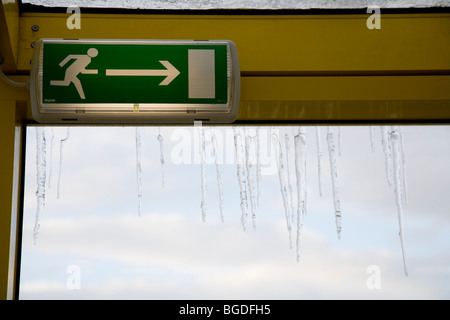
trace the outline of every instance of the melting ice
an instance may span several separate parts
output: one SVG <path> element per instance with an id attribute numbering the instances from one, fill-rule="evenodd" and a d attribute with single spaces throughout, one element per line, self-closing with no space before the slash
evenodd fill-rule
<path id="1" fill-rule="evenodd" d="M 401 145 L 401 134 L 399 126 L 392 126 L 390 129 L 390 140 L 392 144 L 393 157 L 392 161 L 393 165 L 393 174 L 394 190 L 396 199 L 396 203 L 398 212 L 399 232 L 405 275 L 408 275 L 407 268 L 405 248 L 404 237 L 404 223 L 403 225 L 404 203 L 405 204 L 403 191 L 404 187 L 404 172 L 405 174 L 404 163 L 403 148 Z"/>
<path id="2" fill-rule="evenodd" d="M 273 158 L 276 162 L 280 195 L 283 205 L 290 247 L 292 248 L 292 227 L 296 225 L 296 257 L 300 261 L 301 236 L 307 210 L 307 133 L 306 127 L 291 127 L 282 135 L 276 130 L 265 130 L 272 142 L 272 150 L 275 154 Z M 245 231 L 248 218 L 248 211 L 251 211 L 253 229 L 256 228 L 257 212 L 261 190 L 261 127 L 240 128 L 242 127 L 232 127 L 233 133 L 230 137 L 234 142 L 234 160 L 239 188 L 239 196 L 241 212 L 241 224 Z M 398 126 L 380 126 L 381 148 L 384 155 L 384 164 L 387 183 L 393 187 L 396 201 L 400 240 L 405 274 L 407 274 L 404 221 L 404 213 L 407 200 L 406 169 L 402 129 Z M 342 217 L 337 158 L 342 153 L 342 140 L 341 127 L 327 126 L 326 138 L 331 177 L 330 182 L 333 197 L 334 213 L 338 239 L 340 239 L 342 230 L 341 223 Z M 34 232 L 34 241 L 36 242 L 39 232 L 41 216 L 45 205 L 47 164 L 46 159 L 46 141 L 45 128 L 36 126 L 37 204 Z M 202 220 L 206 222 L 206 204 L 207 200 L 206 187 L 205 128 L 196 121 L 197 130 L 193 142 L 199 144 L 201 189 L 201 205 Z M 222 222 L 224 222 L 222 173 L 221 166 L 222 155 L 215 131 L 210 128 L 209 132 L 215 160 L 219 198 L 219 206 Z M 142 168 L 141 161 L 142 145 L 140 128 L 136 127 L 135 135 L 138 214 L 141 215 L 142 197 Z M 317 165 L 318 193 L 322 196 L 323 187 L 322 164 L 321 127 L 317 126 L 315 132 Z M 67 134 L 59 143 L 60 151 L 57 195 L 59 199 L 60 191 L 64 144 L 69 140 L 69 128 L 67 128 Z M 159 130 L 158 138 L 160 150 L 159 158 L 161 167 L 162 187 L 165 186 L 164 164 L 164 138 Z M 376 126 L 369 126 L 371 152 L 375 152 Z M 50 149 L 50 155 L 53 151 L 53 143 L 54 135 L 52 130 Z M 52 169 L 50 156 L 50 176 Z M 294 148 L 292 153 L 292 140 Z M 294 176 L 291 170 L 295 170 Z"/>
<path id="3" fill-rule="evenodd" d="M 297 261 L 301 260 L 300 259 L 300 255 L 301 233 L 303 226 L 303 218 L 306 213 L 306 198 L 307 194 L 306 175 L 306 131 L 304 127 L 300 127 L 298 133 L 295 137 L 295 167 L 296 171 L 297 193 L 298 204 L 297 205 Z"/>
<path id="4" fill-rule="evenodd" d="M 242 144 L 242 136 L 240 132 L 241 131 L 234 127 L 234 137 L 235 155 L 235 159 L 237 171 L 237 175 L 240 191 L 240 203 L 242 215 L 241 216 L 241 223 L 245 231 L 248 212 L 247 214 L 248 207 L 246 187 L 245 173 L 245 169 L 243 164 L 244 162 L 244 154 Z"/>
<path id="5" fill-rule="evenodd" d="M 279 178 L 280 188 L 282 196 L 285 214 L 286 224 L 289 236 L 289 242 L 291 248 L 292 246 L 291 222 L 289 212 L 289 208 L 287 191 L 286 186 L 285 167 L 282 148 L 280 140 L 277 134 L 273 133 L 273 142 L 278 154 L 277 161 L 278 174 Z"/>
<path id="6" fill-rule="evenodd" d="M 36 244 L 39 233 L 40 225 L 40 219 L 44 209 L 45 203 L 45 194 L 46 172 L 46 146 L 45 129 L 42 127 L 36 127 L 36 155 L 37 177 L 37 189 L 36 193 L 37 201 L 37 207 L 35 220 L 34 233 L 33 232 L 34 243 Z"/>
<path id="7" fill-rule="evenodd" d="M 61 198 L 60 197 L 61 181 L 62 172 L 63 156 L 63 148 L 65 144 L 68 140 L 70 135 L 70 129 L 68 126 L 67 130 L 66 137 L 60 140 L 60 146 L 59 165 L 58 181 L 57 190 L 57 199 Z"/>
<path id="8" fill-rule="evenodd" d="M 219 205 L 221 217 L 221 221 L 224 222 L 223 194 L 222 187 L 223 189 L 222 182 L 221 166 L 220 162 L 221 156 L 216 136 L 214 130 L 211 130 L 211 141 L 213 146 L 213 150 L 215 158 L 215 162 L 217 179 L 219 196 Z"/>
<path id="9" fill-rule="evenodd" d="M 335 218 L 337 231 L 337 235 L 340 240 L 341 236 L 341 212 L 339 192 L 338 175 L 336 155 L 336 148 L 333 129 L 332 127 L 327 127 L 327 139 L 329 155 L 330 166 L 332 187 L 335 212 Z"/>

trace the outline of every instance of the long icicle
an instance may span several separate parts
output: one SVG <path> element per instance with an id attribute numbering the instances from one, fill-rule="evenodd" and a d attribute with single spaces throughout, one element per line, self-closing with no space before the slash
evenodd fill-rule
<path id="1" fill-rule="evenodd" d="M 293 201 L 294 203 L 293 187 L 291 181 L 291 174 L 290 169 L 291 165 L 290 160 L 290 148 L 291 150 L 289 136 L 290 135 L 286 134 L 285 135 L 286 156 L 287 180 L 288 184 L 288 192 L 289 190 L 288 197 L 288 201 L 291 220 L 292 222 L 294 218 L 294 212 Z"/>
<path id="2" fill-rule="evenodd" d="M 340 157 L 342 153 L 342 145 L 341 130 L 341 126 L 338 126 L 338 152 Z"/>
<path id="3" fill-rule="evenodd" d="M 251 145 L 250 138 L 247 130 L 244 130 L 245 138 L 245 158 L 247 177 L 248 188 L 249 192 L 251 209 L 252 215 L 252 219 L 253 229 L 256 229 L 256 207 L 254 189 L 252 173 L 252 168 L 251 157 L 250 153 Z"/>
<path id="4" fill-rule="evenodd" d="M 68 140 L 70 135 L 70 127 L 67 127 L 67 133 L 65 138 L 60 140 L 60 148 L 59 167 L 58 179 L 57 192 L 57 199 L 61 198 L 60 197 L 61 180 L 62 174 L 63 153 L 63 149 L 64 145 Z"/>
<path id="5" fill-rule="evenodd" d="M 317 158 L 318 164 L 318 174 L 319 194 L 321 198 L 322 196 L 322 177 L 321 171 L 322 153 L 321 142 L 320 137 L 321 139 L 321 133 L 320 126 L 316 126 L 315 128 L 316 138 Z"/>
<path id="6" fill-rule="evenodd" d="M 369 127 L 370 133 L 369 131 L 370 135 L 371 150 L 374 154 L 375 150 L 375 146 L 374 144 L 375 136 L 375 126 L 371 126 Z"/>
<path id="7" fill-rule="evenodd" d="M 37 177 L 37 189 L 36 193 L 37 201 L 37 208 L 35 220 L 34 230 L 33 234 L 34 244 L 36 244 L 39 233 L 40 225 L 40 219 L 45 207 L 45 193 L 46 171 L 46 146 L 45 129 L 42 127 L 36 127 L 36 136 L 37 146 L 36 155 Z"/>
<path id="8" fill-rule="evenodd" d="M 141 135 L 140 128 L 136 126 L 135 132 L 136 154 L 136 164 L 137 182 L 137 186 L 138 208 L 138 216 L 141 216 L 142 198 L 142 182 L 141 178 L 142 174 L 141 165 Z"/>
<path id="9" fill-rule="evenodd" d="M 260 195 L 261 169 L 260 154 L 261 150 L 260 131 L 260 127 L 257 127 L 256 132 L 256 167 L 257 187 L 257 205 L 259 205 L 260 201 Z"/>
<path id="10" fill-rule="evenodd" d="M 406 179 L 406 162 L 404 149 L 403 134 L 402 128 L 399 126 L 400 147 L 401 160 L 402 172 L 402 183 L 403 199 L 406 206 L 408 202 L 407 186 Z"/>
<path id="11" fill-rule="evenodd" d="M 242 213 L 241 218 L 241 223 L 245 232 L 246 229 L 247 213 L 247 206 L 248 208 L 247 201 L 246 187 L 245 176 L 245 170 L 243 165 L 242 146 L 241 135 L 237 131 L 236 127 L 233 128 L 234 132 L 235 156 L 237 167 L 237 171 L 238 181 L 240 189 L 240 201 L 241 199 L 240 205 Z"/>
<path id="12" fill-rule="evenodd" d="M 164 156 L 164 139 L 162 135 L 161 134 L 161 128 L 159 128 L 159 133 L 157 137 L 158 142 L 159 140 L 160 148 L 160 158 L 161 170 L 162 188 L 165 188 L 165 176 L 164 167 L 165 163 Z"/>
<path id="13" fill-rule="evenodd" d="M 400 139 L 400 135 L 398 126 L 392 126 L 390 134 L 390 139 L 392 144 L 393 154 L 394 180 L 394 188 L 398 213 L 399 229 L 399 233 L 401 245 L 404 268 L 404 270 L 406 277 L 408 274 L 407 270 L 406 255 L 404 239 L 404 234 L 403 213 L 404 215 L 403 205 L 404 203 L 402 197 L 402 179 L 401 160 Z"/>
<path id="14" fill-rule="evenodd" d="M 281 192 L 285 211 L 285 215 L 287 227 L 289 235 L 289 239 L 290 249 L 292 247 L 291 220 L 289 216 L 289 211 L 287 195 L 286 184 L 285 180 L 284 171 L 283 154 L 281 144 L 278 136 L 276 133 L 272 133 L 273 142 L 278 150 L 278 157 L 276 157 L 277 161 L 278 172 L 280 187 Z"/>
<path id="15" fill-rule="evenodd" d="M 297 259 L 298 262 L 300 260 L 300 256 L 301 236 L 303 225 L 303 219 L 306 213 L 306 196 L 307 192 L 306 177 L 306 131 L 304 127 L 300 127 L 298 135 L 294 136 L 295 150 L 295 167 L 296 171 L 297 191 L 297 198 L 298 202 L 297 209 Z"/>
<path id="16" fill-rule="evenodd" d="M 201 203 L 202 215 L 202 222 L 206 222 L 207 207 L 206 192 L 206 170 L 205 165 L 206 167 L 205 158 L 205 137 L 203 127 L 200 121 L 200 144 L 201 166 L 201 187 L 202 199 Z"/>
<path id="17" fill-rule="evenodd" d="M 383 150 L 385 157 L 385 165 L 386 177 L 389 184 L 390 185 L 392 185 L 392 175 L 391 160 L 392 156 L 390 139 L 389 134 L 389 127 L 387 126 L 380 126 L 380 128 L 382 136 L 382 144 Z"/>
<path id="18" fill-rule="evenodd" d="M 49 190 L 51 188 L 51 184 L 53 171 L 53 155 L 54 137 L 54 129 L 55 128 L 51 127 L 51 140 L 50 144 L 49 161 L 49 171 L 48 182 L 48 186 Z"/>
<path id="19" fill-rule="evenodd" d="M 333 194 L 335 213 L 335 217 L 336 223 L 338 240 L 341 238 L 341 213 L 339 193 L 339 189 L 337 171 L 336 150 L 333 132 L 331 127 L 328 125 L 327 132 L 327 141 L 328 145 L 330 166 L 331 174 L 331 180 L 332 184 Z"/>
<path id="20" fill-rule="evenodd" d="M 220 207 L 221 221 L 224 222 L 224 212 L 223 197 L 222 182 L 221 171 L 221 167 L 220 162 L 221 156 L 217 140 L 215 133 L 213 129 L 211 129 L 211 141 L 213 145 L 213 148 L 215 157 L 216 171 L 218 186 L 219 197 Z"/>

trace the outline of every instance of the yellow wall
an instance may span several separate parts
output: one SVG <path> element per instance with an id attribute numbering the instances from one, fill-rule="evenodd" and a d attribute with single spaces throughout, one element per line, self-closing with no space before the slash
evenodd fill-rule
<path id="1" fill-rule="evenodd" d="M 369 14 L 345 15 L 141 15 L 81 14 L 81 29 L 68 29 L 65 24 L 70 14 L 42 13 L 24 13 L 20 20 L 20 33 L 18 67 L 20 71 L 29 72 L 33 49 L 31 44 L 41 38 L 148 39 L 227 39 L 235 42 L 238 49 L 242 78 L 241 105 L 238 121 L 338 121 L 440 120 L 449 118 L 450 84 L 450 14 L 381 14 L 381 29 L 368 29 L 366 24 Z M 31 30 L 33 25 L 40 26 L 38 31 Z"/>
<path id="2" fill-rule="evenodd" d="M 19 9 L 18 2 L 9 0 L 8 1 L 2 0 L 0 6 L 0 48 L 2 53 L 5 58 L 3 69 L 6 72 L 16 72 L 17 68 L 18 54 L 19 26 Z"/>
<path id="3" fill-rule="evenodd" d="M 1 100 L 0 107 L 2 111 L 2 115 L 0 118 L 0 131 L 2 154 L 0 158 L 0 289 L 0 298 L 5 299 L 8 277 L 10 250 L 11 222 L 13 207 L 16 208 L 17 203 L 13 203 L 13 192 L 18 190 L 13 190 L 14 156 L 15 126 L 16 122 L 15 107 L 15 101 L 7 101 Z"/>

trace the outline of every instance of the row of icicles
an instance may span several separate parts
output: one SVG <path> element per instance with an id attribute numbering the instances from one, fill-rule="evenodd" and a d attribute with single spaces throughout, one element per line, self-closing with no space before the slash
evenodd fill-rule
<path id="1" fill-rule="evenodd" d="M 278 175 L 290 245 L 292 249 L 292 225 L 297 221 L 295 238 L 297 262 L 300 260 L 300 254 L 301 236 L 304 217 L 307 211 L 306 148 L 307 143 L 306 126 L 293 127 L 294 150 L 292 151 L 290 135 L 286 134 L 282 138 L 276 131 L 272 132 L 272 145 L 275 150 Z M 245 231 L 250 209 L 253 228 L 256 228 L 256 208 L 259 202 L 261 173 L 260 154 L 260 128 L 256 126 L 252 136 L 247 128 L 233 127 L 236 168 L 240 191 L 241 223 Z M 404 269 L 406 276 L 407 272 L 403 222 L 403 214 L 407 191 L 405 175 L 405 159 L 403 149 L 403 135 L 400 126 L 380 126 L 381 142 L 385 158 L 386 177 L 389 185 L 393 185 L 398 213 L 399 231 Z M 337 156 L 341 154 L 341 127 L 326 126 L 326 137 L 331 177 L 337 237 L 341 239 L 341 212 L 337 163 Z M 37 148 L 36 158 L 37 168 L 37 208 L 34 232 L 34 238 L 35 244 L 39 233 L 39 223 L 45 203 L 46 163 L 46 147 L 45 128 L 36 126 Z M 206 222 L 206 210 L 205 129 L 200 123 L 200 139 L 201 201 L 202 219 Z M 220 206 L 221 221 L 224 222 L 223 203 L 223 191 L 220 160 L 220 152 L 214 130 L 211 130 L 211 142 L 216 160 L 216 169 Z M 141 169 L 141 138 L 140 127 L 136 127 L 136 163 L 138 207 L 138 215 L 141 215 L 142 198 Z M 322 197 L 321 169 L 323 156 L 321 142 L 321 127 L 316 125 L 315 130 L 318 167 L 319 193 Z M 157 137 L 160 147 L 160 159 L 162 179 L 162 187 L 165 187 L 164 164 L 164 139 L 159 128 L 159 133 Z M 67 128 L 67 136 L 60 140 L 60 158 L 57 197 L 60 189 L 63 146 L 70 136 Z M 374 143 L 376 126 L 369 126 L 372 152 L 375 152 Z M 290 180 L 292 167 L 295 171 L 296 191 Z M 256 152 L 256 167 L 254 161 L 249 160 Z M 294 164 L 289 162 L 294 151 Z M 50 153 L 53 148 L 53 133 Z M 284 148 L 281 142 L 284 137 Z M 247 202 L 250 197 L 250 206 Z"/>
<path id="2" fill-rule="evenodd" d="M 294 166 L 290 163 L 292 150 L 289 134 L 284 135 L 284 150 L 282 144 L 282 138 L 276 132 L 272 132 L 272 142 L 275 149 L 277 164 L 279 183 L 284 208 L 286 224 L 289 236 L 289 244 L 292 249 L 292 225 L 295 221 L 294 217 L 296 214 L 296 253 L 297 261 L 300 261 L 300 254 L 301 236 L 304 218 L 307 211 L 306 148 L 307 142 L 306 129 L 303 125 L 299 127 L 293 127 L 294 149 Z M 256 130 L 256 135 L 250 135 L 247 129 L 238 128 L 234 127 L 234 140 L 237 174 L 239 184 L 242 216 L 240 220 L 245 231 L 248 218 L 248 210 L 251 209 L 252 225 L 256 228 L 256 203 L 259 203 L 260 183 L 261 174 L 259 157 L 260 151 L 260 143 L 259 126 Z M 390 186 L 394 185 L 398 215 L 403 263 L 406 276 L 407 274 L 406 257 L 404 241 L 403 213 L 406 200 L 406 175 L 405 158 L 403 148 L 403 135 L 400 126 L 380 126 L 382 148 L 385 156 L 385 169 L 388 182 Z M 341 239 L 341 211 L 337 164 L 337 155 L 341 155 L 342 144 L 341 135 L 341 128 L 337 126 L 337 138 L 335 127 L 327 126 L 326 138 L 328 151 L 335 218 L 338 239 Z M 203 221 L 205 221 L 206 211 L 205 144 L 204 128 L 201 128 L 200 150 L 201 156 L 201 181 L 202 199 L 201 204 Z M 321 127 L 316 125 L 315 129 L 318 169 L 319 193 L 322 197 L 321 169 L 322 165 Z M 216 160 L 217 178 L 219 186 L 220 210 L 223 222 L 223 211 L 220 162 Z M 375 153 L 374 140 L 376 126 L 370 126 L 371 151 Z M 220 158 L 215 137 L 212 130 L 211 139 L 216 157 Z M 252 168 L 250 149 L 256 149 L 256 169 Z M 295 169 L 296 193 L 291 183 L 291 172 L 292 165 Z M 256 174 L 257 201 L 255 199 L 254 183 Z M 248 203 L 248 193 L 250 197 L 250 207 Z M 294 209 L 295 198 L 297 203 Z"/>

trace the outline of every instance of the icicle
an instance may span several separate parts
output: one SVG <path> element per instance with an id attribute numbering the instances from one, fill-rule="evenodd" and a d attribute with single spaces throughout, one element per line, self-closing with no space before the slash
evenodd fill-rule
<path id="1" fill-rule="evenodd" d="M 392 177 L 391 160 L 392 156 L 391 154 L 391 150 L 389 132 L 389 128 L 386 126 L 380 126 L 380 128 L 382 136 L 382 143 L 383 151 L 385 155 L 385 167 L 386 175 L 389 185 L 392 185 L 392 180 L 391 175 Z"/>
<path id="2" fill-rule="evenodd" d="M 257 186 L 257 205 L 259 205 L 260 201 L 260 192 L 261 172 L 260 153 L 261 149 L 260 136 L 260 127 L 258 127 L 256 133 L 256 166 Z"/>
<path id="3" fill-rule="evenodd" d="M 241 136 L 237 131 L 236 127 L 234 127 L 234 132 L 235 154 L 237 167 L 237 171 L 238 181 L 240 189 L 240 196 L 241 202 L 240 204 L 242 213 L 241 218 L 241 223 L 244 230 L 246 229 L 247 211 L 248 204 L 247 203 L 246 183 L 245 178 L 245 170 L 243 164 L 243 154 Z"/>
<path id="4" fill-rule="evenodd" d="M 399 231 L 400 240 L 401 244 L 404 269 L 405 275 L 408 275 L 407 269 L 405 248 L 404 237 L 403 212 L 402 187 L 402 178 L 401 159 L 400 136 L 399 130 L 397 126 L 393 126 L 390 133 L 391 143 L 392 141 L 393 155 L 394 177 L 394 184 L 396 200 L 397 207 L 398 211 Z"/>
<path id="5" fill-rule="evenodd" d="M 403 138 L 403 134 L 402 129 L 403 128 L 399 127 L 400 147 L 401 160 L 402 170 L 402 185 L 403 197 L 405 205 L 408 203 L 407 198 L 407 192 L 406 173 L 406 163 L 405 156 Z"/>
<path id="6" fill-rule="evenodd" d="M 375 134 L 375 126 L 371 126 L 369 127 L 370 133 L 370 139 L 371 145 L 371 149 L 374 154 L 375 150 L 374 142 Z"/>
<path id="7" fill-rule="evenodd" d="M 136 151 L 136 163 L 137 181 L 137 185 L 138 207 L 138 216 L 141 216 L 142 198 L 142 191 L 141 170 L 141 135 L 140 128 L 136 127 L 135 133 Z"/>
<path id="8" fill-rule="evenodd" d="M 282 195 L 285 212 L 286 222 L 289 235 L 289 242 L 291 249 L 292 247 L 291 223 L 290 221 L 288 205 L 287 196 L 286 184 L 285 179 L 284 172 L 283 155 L 280 141 L 278 135 L 272 132 L 272 137 L 276 148 L 278 148 L 278 152 L 277 163 L 279 180 L 281 193 Z"/>
<path id="9" fill-rule="evenodd" d="M 207 212 L 206 207 L 207 203 L 206 198 L 206 183 L 205 152 L 205 139 L 204 132 L 201 121 L 196 121 L 196 126 L 200 125 L 200 144 L 201 166 L 201 187 L 202 199 L 201 204 L 202 214 L 202 218 L 203 222 L 206 222 L 206 214 Z"/>
<path id="10" fill-rule="evenodd" d="M 342 150 L 342 146 L 341 131 L 341 126 L 338 126 L 338 146 L 339 156 L 341 156 Z"/>
<path id="11" fill-rule="evenodd" d="M 291 181 L 291 177 L 290 168 L 291 167 L 290 160 L 290 143 L 288 134 L 285 134 L 286 155 L 287 178 L 288 182 L 288 191 L 289 189 L 288 198 L 289 209 L 290 213 L 291 221 L 293 221 L 294 214 L 293 201 L 294 196 L 293 195 L 293 189 Z"/>
<path id="12" fill-rule="evenodd" d="M 321 174 L 321 165 L 322 157 L 321 144 L 320 135 L 321 137 L 320 127 L 318 126 L 315 127 L 316 137 L 317 154 L 318 168 L 318 175 L 319 189 L 319 193 L 322 198 L 322 184 L 321 179 L 322 181 Z"/>
<path id="13" fill-rule="evenodd" d="M 245 135 L 245 158 L 247 177 L 248 188 L 250 197 L 251 210 L 252 214 L 252 218 L 253 228 L 256 229 L 256 211 L 255 213 L 256 208 L 254 190 L 252 174 L 252 166 L 250 156 L 250 138 L 247 131 L 246 130 L 244 131 Z"/>
<path id="14" fill-rule="evenodd" d="M 220 206 L 221 221 L 224 222 L 223 205 L 223 200 L 222 181 L 221 174 L 220 157 L 220 153 L 218 144 L 217 139 L 213 130 L 211 128 L 211 141 L 213 145 L 213 148 L 215 156 L 216 171 L 217 177 L 218 187 Z"/>
<path id="15" fill-rule="evenodd" d="M 236 157 L 237 169 L 238 180 L 240 188 L 240 194 L 241 202 L 240 204 L 242 213 L 241 220 L 242 225 L 245 231 L 246 228 L 245 225 L 246 225 L 247 217 L 248 213 L 247 212 L 248 205 L 247 198 L 246 186 L 245 173 L 245 169 L 243 164 L 244 160 L 242 141 L 242 137 L 240 133 L 234 127 L 234 137 Z"/>
<path id="16" fill-rule="evenodd" d="M 49 161 L 50 159 L 49 167 L 49 171 L 48 186 L 49 190 L 51 188 L 51 184 L 53 167 L 53 154 L 54 136 L 54 130 L 52 126 L 51 131 L 51 137 L 50 150 Z"/>
<path id="17" fill-rule="evenodd" d="M 337 229 L 337 233 L 339 240 L 341 237 L 341 214 L 339 194 L 339 190 L 337 172 L 336 154 L 334 138 L 333 133 L 331 127 L 327 127 L 327 140 L 329 153 L 329 157 L 331 174 L 331 178 L 333 193 L 335 213 L 336 225 Z"/>
<path id="18" fill-rule="evenodd" d="M 45 205 L 45 191 L 46 169 L 46 143 L 45 132 L 43 127 L 36 127 L 36 134 L 37 148 L 36 155 L 37 177 L 37 189 L 36 193 L 37 201 L 37 207 L 33 237 L 34 239 L 34 244 L 36 244 L 39 233 L 40 225 L 40 219 L 44 209 Z"/>
<path id="19" fill-rule="evenodd" d="M 306 213 L 306 196 L 307 192 L 306 183 L 306 131 L 304 127 L 300 127 L 298 135 L 294 136 L 295 148 L 295 167 L 296 171 L 297 193 L 297 198 L 298 202 L 297 209 L 297 261 L 301 260 L 300 259 L 300 254 L 301 236 L 303 224 L 303 218 Z"/>
<path id="20" fill-rule="evenodd" d="M 164 155 L 163 137 L 161 134 L 161 128 L 159 128 L 159 133 L 157 139 L 159 141 L 160 147 L 160 156 L 161 170 L 162 184 L 162 188 L 165 188 L 165 183 L 164 164 L 165 164 Z"/>
<path id="21" fill-rule="evenodd" d="M 70 127 L 67 127 L 67 133 L 65 138 L 60 140 L 60 150 L 59 169 L 58 177 L 57 194 L 57 199 L 61 198 L 60 197 L 60 192 L 61 180 L 62 172 L 63 154 L 63 150 L 64 144 L 68 141 L 70 134 Z"/>

